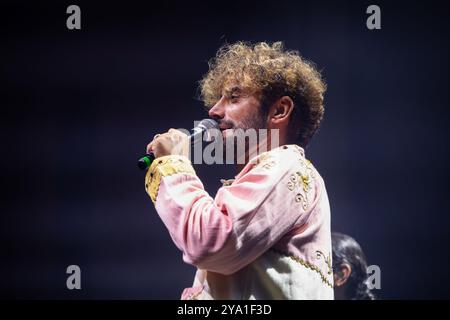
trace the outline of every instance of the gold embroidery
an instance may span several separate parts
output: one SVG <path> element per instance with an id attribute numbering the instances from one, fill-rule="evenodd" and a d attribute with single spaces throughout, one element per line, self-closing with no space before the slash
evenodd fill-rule
<path id="1" fill-rule="evenodd" d="M 318 250 L 316 251 L 317 257 L 317 259 L 321 259 L 319 258 L 323 257 L 328 268 L 328 274 L 332 274 L 332 268 L 331 253 L 327 258 L 325 255 L 322 251 Z"/>
<path id="2" fill-rule="evenodd" d="M 291 182 L 295 184 L 296 184 L 298 180 L 297 175 L 293 174 L 290 176 L 290 178 Z"/>
<path id="3" fill-rule="evenodd" d="M 229 186 L 236 180 L 234 179 L 220 179 L 220 181 L 222 184 L 222 186 Z"/>
<path id="4" fill-rule="evenodd" d="M 311 187 L 310 182 L 310 178 L 308 174 L 300 174 L 301 179 L 304 191 L 307 192 L 309 191 Z"/>
<path id="5" fill-rule="evenodd" d="M 275 166 L 275 162 L 273 161 L 269 162 L 265 164 L 261 166 L 266 169 L 270 169 Z"/>
<path id="6" fill-rule="evenodd" d="M 305 267 L 318 273 L 321 278 L 322 282 L 329 286 L 329 287 L 333 288 L 333 285 L 327 278 L 323 273 L 318 266 L 315 265 L 296 256 L 288 254 L 273 248 L 271 248 L 271 250 L 283 256 L 288 257 L 294 261 L 298 262 L 300 264 Z M 330 272 L 327 273 L 330 274 Z"/>
<path id="7" fill-rule="evenodd" d="M 288 189 L 291 191 L 293 191 L 295 187 L 295 184 L 291 181 L 290 180 L 287 184 Z"/>
<path id="8" fill-rule="evenodd" d="M 297 202 L 300 202 L 302 206 L 303 209 L 306 210 L 308 205 L 307 200 L 301 193 L 298 193 L 295 198 L 296 203 Z"/>
<path id="9" fill-rule="evenodd" d="M 276 164 L 277 163 L 273 160 L 273 156 L 268 152 L 264 152 L 266 153 L 263 153 L 258 157 L 254 160 L 252 160 L 252 164 L 254 165 L 254 168 L 258 168 L 260 167 L 268 170 L 269 169 L 273 168 Z"/>
<path id="10" fill-rule="evenodd" d="M 304 151 L 301 147 L 297 145 L 293 145 L 293 150 L 301 155 L 302 158 L 306 157 L 305 156 Z"/>
<path id="11" fill-rule="evenodd" d="M 266 153 L 263 153 L 258 157 L 254 160 L 252 161 L 255 166 L 260 165 L 258 164 L 264 163 L 270 158 L 270 154 L 269 156 L 268 152 L 264 152 Z"/>
<path id="12" fill-rule="evenodd" d="M 147 172 L 145 179 L 145 187 L 146 191 L 149 195 L 153 202 L 156 202 L 159 186 L 162 178 L 166 176 L 172 175 L 178 173 L 187 173 L 195 175 L 195 171 L 190 162 L 187 158 L 183 156 L 173 155 L 168 155 L 170 156 L 165 156 L 155 159 Z"/>
<path id="13" fill-rule="evenodd" d="M 304 158 L 299 159 L 300 165 L 300 170 L 295 172 L 295 173 L 290 175 L 289 181 L 287 183 L 287 188 L 291 191 L 295 191 L 296 187 L 301 188 L 302 192 L 298 192 L 295 196 L 295 201 L 301 203 L 303 210 L 307 210 L 308 206 L 308 193 L 312 187 L 312 181 L 310 173 L 312 169 L 311 170 L 311 165 L 309 161 Z"/>

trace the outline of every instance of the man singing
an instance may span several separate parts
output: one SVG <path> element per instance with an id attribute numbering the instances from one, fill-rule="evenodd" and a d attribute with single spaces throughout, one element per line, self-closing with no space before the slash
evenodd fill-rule
<path id="1" fill-rule="evenodd" d="M 270 132 L 267 139 L 259 139 L 255 150 L 268 150 L 251 155 L 256 146 L 245 144 L 244 164 L 239 165 L 234 181 L 226 181 L 213 198 L 206 192 L 188 157 L 188 137 L 180 131 L 172 129 L 155 137 L 147 147 L 147 152 L 153 152 L 156 158 L 145 176 L 145 188 L 176 245 L 183 253 L 183 260 L 198 268 L 192 288 L 184 289 L 181 299 L 333 299 L 333 279 L 331 255 L 330 209 L 324 181 L 311 163 L 305 157 L 304 150 L 321 123 L 324 111 L 323 97 L 326 87 L 319 73 L 311 63 L 305 60 L 295 51 L 285 51 L 281 42 L 250 44 L 239 42 L 221 48 L 210 64 L 209 70 L 200 83 L 201 96 L 209 111 L 209 116 L 218 122 L 228 153 L 235 130 L 265 129 Z M 275 142 L 273 136 L 279 137 Z"/>

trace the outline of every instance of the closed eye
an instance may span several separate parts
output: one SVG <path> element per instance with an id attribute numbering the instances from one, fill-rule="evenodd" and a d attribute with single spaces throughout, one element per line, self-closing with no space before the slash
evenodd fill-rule
<path id="1" fill-rule="evenodd" d="M 229 99 L 231 102 L 232 103 L 237 103 L 239 100 L 240 96 L 238 95 L 231 95 Z"/>

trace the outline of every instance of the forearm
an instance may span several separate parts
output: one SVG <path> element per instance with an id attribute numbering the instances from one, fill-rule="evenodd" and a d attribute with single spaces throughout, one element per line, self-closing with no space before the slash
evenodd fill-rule
<path id="1" fill-rule="evenodd" d="M 149 170 L 146 176 L 146 190 L 155 204 L 156 209 L 177 247 L 183 252 L 185 261 L 196 266 L 222 249 L 232 229 L 230 217 L 216 207 L 214 200 L 206 191 L 187 158 L 179 156 L 159 157 Z"/>

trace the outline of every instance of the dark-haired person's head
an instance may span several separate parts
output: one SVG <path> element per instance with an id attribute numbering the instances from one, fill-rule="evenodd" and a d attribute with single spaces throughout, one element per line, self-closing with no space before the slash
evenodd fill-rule
<path id="1" fill-rule="evenodd" d="M 340 233 L 332 232 L 332 239 L 333 262 L 334 278 L 334 292 L 336 300 L 374 300 L 375 297 L 368 286 L 367 281 L 367 264 L 365 256 L 359 244 L 350 236 Z"/>

